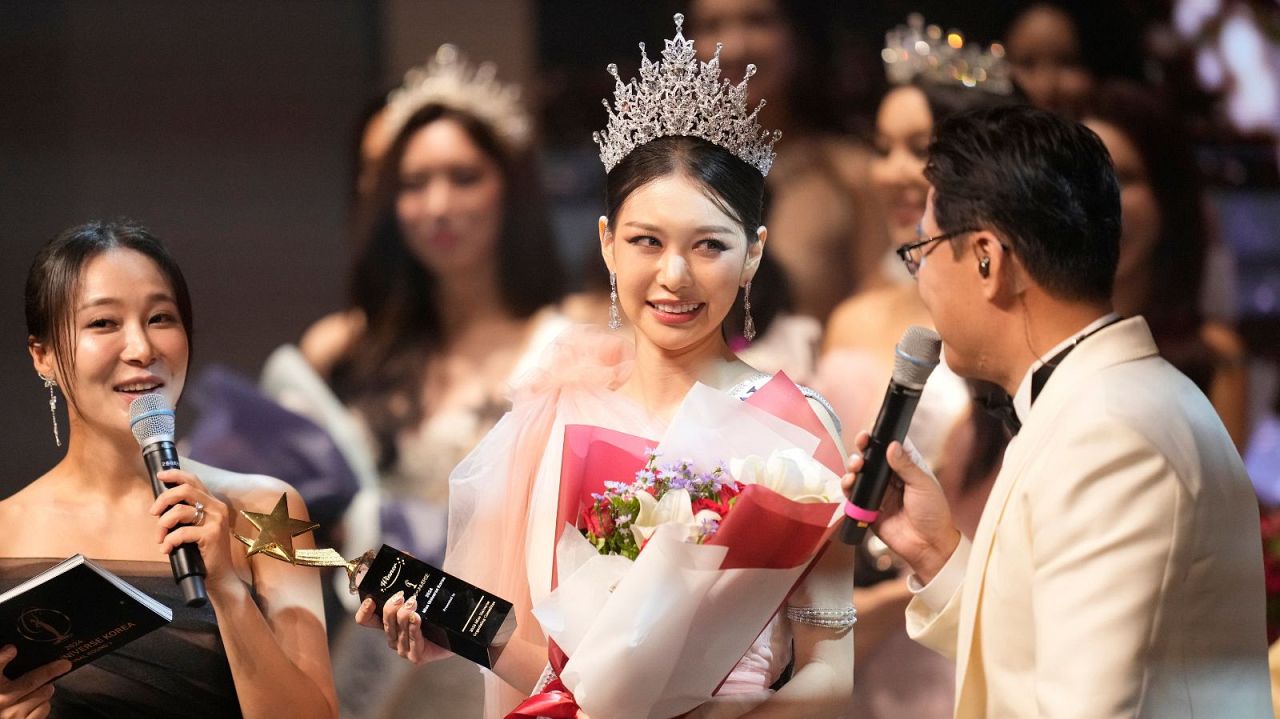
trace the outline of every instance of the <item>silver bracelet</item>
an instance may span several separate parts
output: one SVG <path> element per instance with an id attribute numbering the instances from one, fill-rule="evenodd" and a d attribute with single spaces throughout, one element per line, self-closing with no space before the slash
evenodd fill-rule
<path id="1" fill-rule="evenodd" d="M 543 691 L 551 682 L 555 681 L 558 677 L 552 665 L 548 663 L 540 675 L 531 694 L 537 694 Z"/>
<path id="2" fill-rule="evenodd" d="M 788 606 L 786 610 L 787 619 L 794 622 L 820 627 L 841 630 L 850 629 L 857 622 L 856 608 L 850 605 L 841 608 L 797 607 Z"/>

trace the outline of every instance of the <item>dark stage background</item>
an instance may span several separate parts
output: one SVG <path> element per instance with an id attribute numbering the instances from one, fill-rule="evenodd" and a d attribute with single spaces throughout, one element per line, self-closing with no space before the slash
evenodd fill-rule
<path id="1" fill-rule="evenodd" d="M 348 253 L 346 233 L 354 126 L 362 107 L 443 41 L 452 40 L 502 64 L 505 76 L 518 81 L 529 66 L 531 21 L 524 3 L 501 0 L 481 3 L 325 0 L 199 2 L 30 0 L 0 3 L 0 396 L 7 398 L 0 412 L 0 497 L 6 496 L 51 466 L 61 454 L 51 439 L 46 394 L 27 357 L 21 294 L 28 265 L 40 245 L 66 227 L 97 217 L 131 216 L 152 228 L 174 250 L 194 293 L 196 329 L 193 375 L 212 362 L 222 362 L 253 376 L 271 348 L 295 339 L 309 323 L 341 306 Z"/>
<path id="2" fill-rule="evenodd" d="M 41 244 L 66 227 L 97 217 L 130 216 L 149 226 L 173 248 L 193 288 L 197 331 L 192 376 L 217 361 L 253 377 L 272 348 L 296 339 L 309 323 L 342 305 L 349 248 L 345 229 L 351 190 L 355 124 L 369 100 L 396 85 L 405 69 L 422 61 L 443 41 L 455 42 L 474 59 L 496 61 L 500 79 L 522 83 L 545 132 L 547 186 L 556 204 L 556 227 L 568 267 L 579 269 L 594 243 L 603 177 L 589 134 L 605 120 L 599 101 L 613 88 L 604 66 L 614 60 L 628 76 L 638 63 L 637 41 L 646 40 L 653 57 L 671 31 L 671 14 L 685 3 L 503 0 L 228 0 L 201 3 L 159 0 L 0 0 L 0 397 L 0 498 L 8 495 L 52 465 L 60 455 L 50 436 L 46 394 L 26 355 L 21 289 L 28 264 Z M 980 10 L 949 1 L 832 3 L 837 66 L 851 133 L 864 128 L 884 85 L 879 53 L 886 31 L 917 9 L 932 22 L 964 28 L 972 40 L 995 40 L 1013 2 L 984 3 Z M 1280 210 L 1274 179 L 1260 191 L 1218 191 L 1221 203 L 1250 208 L 1245 221 L 1225 217 L 1226 235 L 1259 259 L 1242 263 L 1242 294 L 1280 287 L 1280 253 L 1269 218 Z M 1111 24 L 1115 48 L 1138 42 L 1131 26 Z M 1166 2 L 1117 1 L 1135 13 L 1159 13 Z"/>

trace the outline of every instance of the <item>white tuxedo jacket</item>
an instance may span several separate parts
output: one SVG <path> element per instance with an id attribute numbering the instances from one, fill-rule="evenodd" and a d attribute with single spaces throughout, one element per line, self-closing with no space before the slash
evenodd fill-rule
<path id="1" fill-rule="evenodd" d="M 1194 385 L 1159 356 L 1145 320 L 1134 317 L 1105 328 L 1078 345 L 1057 367 L 1008 450 L 971 545 L 964 541 L 941 574 L 907 608 L 908 630 L 915 639 L 957 660 L 956 716 L 960 718 L 1120 717 L 1244 719 L 1272 716 L 1266 646 L 1259 510 L 1242 462 L 1210 403 Z"/>

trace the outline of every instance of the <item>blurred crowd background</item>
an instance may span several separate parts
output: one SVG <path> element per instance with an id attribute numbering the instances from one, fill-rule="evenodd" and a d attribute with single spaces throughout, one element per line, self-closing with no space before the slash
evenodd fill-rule
<path id="1" fill-rule="evenodd" d="M 179 421 L 198 457 L 233 469 L 271 471 L 295 482 L 338 539 L 356 488 L 386 491 L 369 522 L 432 555 L 442 549 L 448 471 L 502 414 L 505 384 L 554 333 L 571 322 L 607 322 L 608 284 L 596 241 L 605 177 L 590 135 L 607 121 L 600 101 L 614 92 L 609 62 L 629 79 L 639 64 L 638 40 L 656 57 L 678 11 L 706 60 L 718 41 L 725 75 L 735 81 L 755 62 L 751 99 L 767 98 L 761 122 L 784 132 L 768 185 L 769 246 L 751 298 L 760 338 L 748 346 L 735 314 L 728 339 L 762 370 L 781 370 L 828 393 L 849 429 L 870 425 L 889 374 L 892 346 L 907 324 L 929 322 L 893 249 L 913 240 L 927 190 L 922 173 L 929 132 L 949 114 L 971 107 L 1026 101 L 1085 122 L 1113 154 L 1122 188 L 1124 234 L 1114 302 L 1121 313 L 1147 315 L 1164 354 L 1205 389 L 1245 457 L 1265 511 L 1280 504 L 1280 171 L 1280 7 L 1271 0 L 906 1 L 668 0 L 638 3 L 555 0 L 236 0 L 214 3 L 155 0 L 0 0 L 0 397 L 1 498 L 53 466 L 60 454 L 49 436 L 47 395 L 27 356 L 21 295 L 26 268 L 41 245 L 64 228 L 95 218 L 132 217 L 168 243 L 187 274 L 195 304 L 194 363 Z M 906 593 L 890 559 L 872 552 L 860 558 L 859 686 L 858 715 L 948 715 L 950 670 L 907 644 L 900 625 Z M 998 422 L 971 408 L 984 391 L 943 373 L 912 430 L 947 486 L 965 532 L 975 525 L 1007 437 Z M 433 59 L 446 42 L 474 62 L 493 62 L 499 81 L 520 85 L 533 134 L 515 142 L 487 118 L 411 114 L 388 119 L 387 98 L 409 69 Z M 460 244 L 469 240 L 463 219 L 488 216 L 498 237 L 496 255 L 422 251 L 411 228 L 432 212 L 412 170 L 442 126 L 445 148 L 482 154 L 497 163 L 502 200 L 457 207 Z M 327 459 L 244 449 L 291 422 L 248 398 L 260 376 L 264 393 L 324 428 L 337 448 Z M 1274 551 L 1275 628 L 1280 631 L 1280 518 L 1263 525 Z M 893 679 L 906 661 L 936 692 Z M 334 652 L 337 667 L 362 665 L 358 648 Z M 403 706 L 434 686 L 418 681 Z M 398 497 L 412 497 L 426 508 L 415 515 Z M 875 651 L 899 660 L 863 664 Z M 261 460 L 262 467 L 237 465 L 241 454 Z"/>
<path id="2" fill-rule="evenodd" d="M 606 119 L 599 103 L 613 88 L 604 66 L 617 61 L 625 78 L 638 65 L 637 40 L 659 49 L 674 11 L 691 11 L 686 3 L 648 3 L 491 0 L 482 3 L 435 0 L 224 2 L 5 0 L 0 8 L 0 278 L 10 307 L 0 317 L 0 380 L 9 404 L 0 414 L 0 448 L 9 469 L 0 480 L 5 495 L 50 465 L 58 455 L 37 417 L 47 400 L 27 361 L 19 295 L 25 269 L 38 246 L 66 226 L 97 217 L 131 216 L 154 230 L 180 258 L 196 293 L 198 330 L 195 370 L 219 362 L 254 376 L 272 347 L 297 339 L 312 321 L 346 305 L 359 140 L 363 123 L 410 66 L 421 64 L 444 42 L 454 43 L 473 60 L 495 62 L 502 80 L 520 84 L 540 134 L 542 171 L 569 290 L 599 287 L 594 221 L 601 211 L 603 172 L 590 136 Z M 1277 179 L 1275 137 L 1280 128 L 1279 12 L 1273 2 L 1233 0 L 1055 2 L 1075 36 L 1065 51 L 1036 36 L 1021 79 L 1030 98 L 1079 113 L 1036 85 L 1056 64 L 1087 75 L 1093 88 L 1119 77 L 1157 90 L 1186 129 L 1209 212 L 1204 241 L 1211 246 L 1204 312 L 1233 326 L 1248 349 L 1253 378 L 1248 415 L 1252 429 L 1275 397 L 1274 360 L 1280 341 L 1280 183 Z M 762 67 L 752 89 L 791 116 L 765 111 L 765 119 L 784 126 L 783 155 L 814 133 L 839 136 L 856 147 L 847 168 L 853 193 L 868 183 L 864 148 L 874 148 L 876 110 L 889 87 L 882 59 L 886 33 L 915 13 L 978 44 L 1006 41 L 1012 22 L 1034 2 L 991 2 L 972 7 L 928 0 L 872 3 L 745 2 L 725 19 L 725 68 L 732 77 L 749 60 Z M 791 308 L 825 323 L 836 304 L 873 281 L 866 256 L 842 266 L 828 260 L 877 232 L 865 198 L 852 197 L 822 216 L 799 210 L 799 222 L 844 237 L 774 253 L 801 276 L 789 277 Z M 774 21 L 759 9 L 780 13 L 796 40 L 781 58 L 768 41 L 751 48 L 751 32 Z M 736 3 L 707 2 L 718 13 Z"/>

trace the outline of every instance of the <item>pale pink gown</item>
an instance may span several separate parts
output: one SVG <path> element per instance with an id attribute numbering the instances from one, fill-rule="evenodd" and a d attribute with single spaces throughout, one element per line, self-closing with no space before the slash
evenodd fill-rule
<path id="1" fill-rule="evenodd" d="M 517 615 L 517 636 L 545 645 L 545 639 L 530 606 L 550 593 L 559 477 L 564 428 L 568 424 L 594 425 L 658 440 L 665 426 L 633 401 L 615 392 L 632 372 L 634 348 L 629 341 L 595 328 L 577 327 L 566 332 L 549 347 L 538 367 L 517 382 L 512 391 L 513 408 L 455 470 L 450 479 L 449 541 L 445 570 L 513 601 Z M 741 699 L 696 710 L 694 716 L 721 719 L 737 716 L 768 698 L 771 687 L 790 660 L 791 632 L 786 619 L 775 617 L 730 675 L 719 693 Z M 487 675 L 486 718 L 502 717 L 526 696 L 492 675 Z"/>

